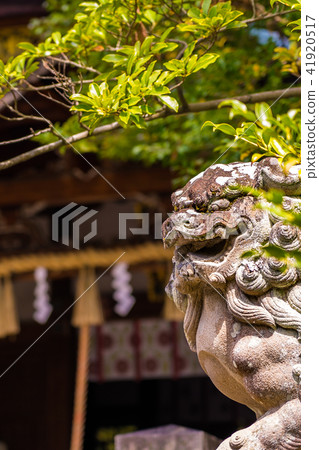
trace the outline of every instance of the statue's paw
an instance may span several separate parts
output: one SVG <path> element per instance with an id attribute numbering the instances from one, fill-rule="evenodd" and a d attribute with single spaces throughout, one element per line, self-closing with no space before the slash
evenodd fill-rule
<path id="1" fill-rule="evenodd" d="M 220 445 L 217 450 L 284 450 L 301 450 L 301 441 L 300 436 L 296 436 L 291 434 L 279 437 L 274 439 L 274 436 L 269 440 L 264 436 L 261 440 L 258 436 L 251 432 L 248 432 L 249 428 L 235 433 L 229 438 L 224 441 Z"/>
<path id="2" fill-rule="evenodd" d="M 237 449 L 248 450 L 264 450 L 260 443 L 258 438 L 251 433 L 248 428 L 234 433 L 232 436 L 221 443 L 217 450 L 233 450 Z"/>
<path id="3" fill-rule="evenodd" d="M 271 410 L 261 417 L 253 424 L 247 428 L 236 432 L 229 438 L 222 442 L 217 450 L 301 450 L 300 421 L 300 403 L 299 399 L 294 399 L 277 409 Z"/>

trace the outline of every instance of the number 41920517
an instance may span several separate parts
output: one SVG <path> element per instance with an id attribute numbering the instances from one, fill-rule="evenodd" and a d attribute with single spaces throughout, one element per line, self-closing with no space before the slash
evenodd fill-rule
<path id="1" fill-rule="evenodd" d="M 306 16 L 306 25 L 305 23 L 306 31 L 306 49 L 305 56 L 308 61 L 305 63 L 307 68 L 305 71 L 311 75 L 314 73 L 315 69 L 315 19 L 307 15 Z"/>

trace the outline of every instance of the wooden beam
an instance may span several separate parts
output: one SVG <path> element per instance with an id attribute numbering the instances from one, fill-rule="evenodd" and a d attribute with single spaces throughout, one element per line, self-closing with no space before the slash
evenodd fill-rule
<path id="1" fill-rule="evenodd" d="M 90 172 L 91 178 L 86 174 L 87 179 L 80 179 L 74 175 L 66 173 L 58 175 L 48 174 L 42 174 L 20 178 L 11 178 L 3 177 L 0 181 L 0 207 L 9 206 L 15 206 L 39 202 L 44 202 L 48 205 L 53 206 L 66 204 L 72 201 L 80 203 L 90 203 L 101 202 L 109 200 L 120 200 L 124 199 L 110 186 L 113 185 L 125 198 L 129 198 L 138 193 L 165 193 L 169 194 L 172 190 L 172 175 L 169 170 L 157 167 L 147 168 L 140 166 L 134 168 L 134 164 L 126 164 L 115 169 L 98 169 L 102 176 L 96 173 L 91 168 Z M 102 177 L 109 181 L 110 185 Z"/>

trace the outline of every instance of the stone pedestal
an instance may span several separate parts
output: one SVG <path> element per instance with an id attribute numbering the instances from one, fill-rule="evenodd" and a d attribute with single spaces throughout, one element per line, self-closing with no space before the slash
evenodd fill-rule
<path id="1" fill-rule="evenodd" d="M 115 438 L 115 450 L 216 450 L 221 441 L 219 439 L 202 431 L 183 427 L 175 425 L 169 425 L 161 427 L 125 434 L 117 435 Z"/>

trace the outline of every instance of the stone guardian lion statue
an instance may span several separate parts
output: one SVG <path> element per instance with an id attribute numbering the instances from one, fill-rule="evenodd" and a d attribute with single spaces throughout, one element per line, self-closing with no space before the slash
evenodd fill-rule
<path id="1" fill-rule="evenodd" d="M 219 446 L 219 450 L 234 449 L 257 450 L 296 450 L 301 448 L 300 425 L 300 351 L 301 315 L 300 273 L 295 265 L 265 256 L 260 250 L 268 242 L 286 250 L 300 250 L 300 229 L 284 224 L 280 217 L 264 209 L 256 208 L 257 198 L 249 194 L 249 187 L 267 190 L 271 188 L 284 190 L 283 207 L 286 211 L 300 211 L 300 179 L 298 173 L 299 166 L 291 168 L 288 175 L 284 174 L 276 158 L 266 158 L 256 163 L 215 164 L 188 182 L 185 187 L 172 195 L 174 213 L 163 223 L 163 239 L 166 247 L 175 246 L 172 275 L 167 288 L 167 293 L 184 313 L 184 330 L 190 348 L 197 353 L 200 364 L 217 388 L 228 397 L 247 406 L 255 412 L 257 421 L 249 427 L 236 432 Z M 259 256 L 243 258 L 244 253 L 252 250 Z"/>

